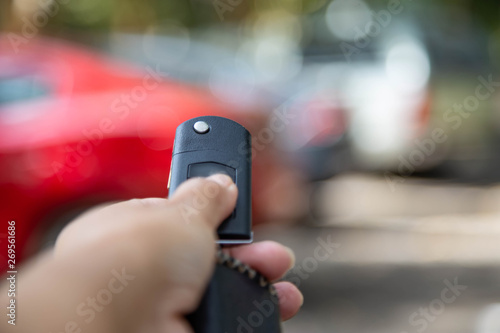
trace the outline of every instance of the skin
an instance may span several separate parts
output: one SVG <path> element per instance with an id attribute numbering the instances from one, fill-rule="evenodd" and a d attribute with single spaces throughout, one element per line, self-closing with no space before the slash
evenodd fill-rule
<path id="1" fill-rule="evenodd" d="M 220 222 L 233 211 L 237 196 L 237 189 L 228 176 L 217 175 L 204 179 L 200 178 L 188 180 L 179 188 L 171 199 L 136 199 L 94 209 L 75 220 L 62 231 L 54 248 L 42 254 L 20 269 L 17 279 L 16 305 L 17 311 L 16 326 L 9 325 L 6 320 L 0 321 L 0 331 L 35 332 L 51 333 L 68 332 L 120 333 L 127 332 L 155 333 L 160 332 L 193 332 L 183 317 L 197 307 L 215 264 L 215 231 Z M 281 278 L 294 264 L 293 253 L 287 248 L 275 242 L 262 242 L 224 249 L 233 256 L 255 268 L 273 282 Z M 276 282 L 275 286 L 278 292 L 282 319 L 287 320 L 298 311 L 303 301 L 302 295 L 295 286 L 287 282 Z M 7 305 L 8 286 L 4 283 L 0 295 L 3 300 L 2 304 Z M 123 272 L 128 278 L 124 284 L 115 278 Z M 77 313 L 78 309 L 87 311 L 84 315 Z"/>

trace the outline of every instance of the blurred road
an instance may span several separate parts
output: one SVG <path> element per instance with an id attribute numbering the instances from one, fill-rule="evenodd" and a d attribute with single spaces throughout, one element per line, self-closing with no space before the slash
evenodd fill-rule
<path id="1" fill-rule="evenodd" d="M 286 332 L 409 332 L 486 332 L 477 328 L 484 310 L 487 306 L 500 300 L 500 185 L 483 186 L 459 185 L 431 179 L 407 178 L 392 190 L 383 176 L 351 174 L 338 177 L 319 184 L 311 197 L 311 215 L 306 224 L 290 228 L 274 227 L 259 230 L 257 237 L 277 240 L 296 250 L 297 260 L 296 269 L 289 274 L 288 279 L 299 284 L 305 296 L 305 304 L 300 314 L 284 326 Z M 500 326 L 496 326 L 491 332 L 500 332 Z"/>

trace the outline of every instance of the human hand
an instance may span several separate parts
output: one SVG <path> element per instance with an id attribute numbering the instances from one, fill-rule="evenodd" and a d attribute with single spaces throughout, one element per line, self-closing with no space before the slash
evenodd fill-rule
<path id="1" fill-rule="evenodd" d="M 18 319 L 16 327 L 23 332 L 107 332 L 192 332 L 184 317 L 196 308 L 212 273 L 215 262 L 215 230 L 222 220 L 234 209 L 238 190 L 229 177 L 218 175 L 203 179 L 191 179 L 179 187 L 171 199 L 136 199 L 92 210 L 76 220 L 63 230 L 53 251 L 41 256 L 27 266 L 19 276 L 19 290 L 18 304 L 23 307 L 23 316 Z M 293 256 L 288 249 L 274 242 L 263 242 L 226 249 L 233 256 L 246 263 L 273 281 L 282 277 L 293 264 Z M 285 320 L 293 316 L 302 305 L 302 296 L 295 286 L 287 282 L 279 282 L 275 284 L 280 301 L 281 316 Z M 1 298 L 8 293 L 2 291 Z"/>

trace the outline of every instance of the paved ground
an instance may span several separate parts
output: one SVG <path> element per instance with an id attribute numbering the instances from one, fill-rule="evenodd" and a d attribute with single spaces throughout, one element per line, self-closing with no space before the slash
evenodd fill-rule
<path id="1" fill-rule="evenodd" d="M 354 174 L 336 178 L 319 185 L 313 196 L 310 216 L 306 224 L 294 227 L 269 227 L 259 230 L 256 237 L 275 239 L 293 248 L 297 255 L 297 269 L 291 272 L 288 278 L 300 284 L 306 299 L 303 309 L 299 316 L 285 324 L 285 332 L 357 332 L 430 332 L 489 332 L 500 332 L 500 311 L 491 313 L 488 320 L 488 306 L 500 301 L 500 187 L 457 185 L 439 181 L 416 179 L 407 179 L 392 192 L 383 177 Z M 495 326 L 494 330 L 486 331 L 481 325 Z M 329 256 L 319 248 L 330 250 Z"/>

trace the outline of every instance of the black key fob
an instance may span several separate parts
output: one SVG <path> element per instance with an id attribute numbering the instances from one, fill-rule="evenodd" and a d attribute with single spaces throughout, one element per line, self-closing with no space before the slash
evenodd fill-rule
<path id="1" fill-rule="evenodd" d="M 238 188 L 238 197 L 236 207 L 232 214 L 218 228 L 219 244 L 237 244 L 248 243 L 252 242 L 251 216 L 251 135 L 244 127 L 233 121 L 225 118 L 213 116 L 205 116 L 189 120 L 179 125 L 176 131 L 169 182 L 169 196 L 174 193 L 177 187 L 187 179 L 195 177 L 206 177 L 218 173 L 226 174 L 232 178 Z"/>
<path id="2" fill-rule="evenodd" d="M 239 192 L 235 210 L 218 228 L 219 244 L 239 244 L 252 242 L 251 216 L 251 137 L 248 131 L 237 123 L 228 119 L 214 116 L 206 116 L 189 120 L 179 125 L 176 132 L 169 183 L 169 195 L 171 195 L 182 182 L 193 177 L 204 177 L 219 173 L 230 175 L 237 186 Z M 211 280 L 197 309 L 186 317 L 195 333 L 245 332 L 262 333 L 281 333 L 279 301 L 276 291 L 266 278 L 240 261 L 230 257 L 219 249 L 217 253 L 217 263 Z"/>

